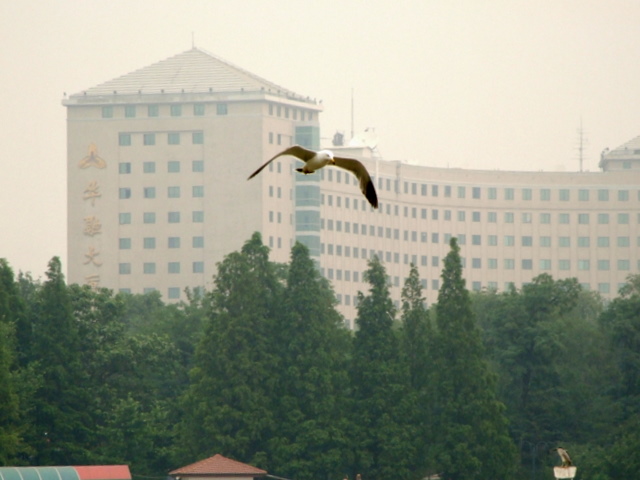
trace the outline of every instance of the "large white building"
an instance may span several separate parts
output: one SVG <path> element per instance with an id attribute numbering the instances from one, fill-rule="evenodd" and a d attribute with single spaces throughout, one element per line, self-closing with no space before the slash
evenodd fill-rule
<path id="1" fill-rule="evenodd" d="M 324 275 L 332 281 L 346 319 L 354 321 L 357 292 L 368 290 L 362 276 L 368 258 L 376 253 L 384 262 L 396 302 L 412 262 L 419 268 L 427 301 L 436 301 L 441 268 L 450 236 L 458 237 L 468 286 L 473 289 L 519 287 L 543 272 L 558 278 L 575 277 L 587 288 L 599 291 L 605 298 L 613 297 L 628 275 L 640 271 L 640 137 L 602 155 L 600 173 L 512 172 L 433 168 L 380 159 L 369 147 L 336 147 L 342 156 L 360 157 L 374 177 L 380 202 L 378 211 L 369 207 L 350 173 L 329 167 L 315 175 L 303 176 L 295 172 L 296 161 L 288 157 L 277 160 L 249 183 L 245 178 L 262 162 L 292 143 L 319 149 L 321 104 L 278 86 L 199 49 L 195 48 L 74 95 L 62 101 L 68 112 L 68 281 L 139 293 L 157 289 L 169 302 L 183 298 L 185 288 L 210 288 L 217 263 L 247 240 L 253 231 L 260 231 L 275 261 L 287 262 L 294 240 L 307 244 Z M 416 162 L 428 164 L 429 158 L 415 158 Z"/>

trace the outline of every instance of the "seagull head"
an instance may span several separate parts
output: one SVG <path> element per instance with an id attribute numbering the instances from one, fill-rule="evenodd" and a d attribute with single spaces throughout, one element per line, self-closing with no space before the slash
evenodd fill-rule
<path id="1" fill-rule="evenodd" d="M 318 152 L 318 158 L 322 161 L 323 161 L 325 165 L 328 164 L 335 165 L 335 160 L 332 152 L 328 150 L 321 150 L 323 151 Z"/>

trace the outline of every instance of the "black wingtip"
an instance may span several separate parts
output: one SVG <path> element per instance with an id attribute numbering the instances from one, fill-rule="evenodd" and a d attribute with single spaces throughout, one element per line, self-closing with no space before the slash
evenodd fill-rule
<path id="1" fill-rule="evenodd" d="M 366 197 L 374 209 L 378 209 L 378 200 L 376 191 L 373 182 L 369 182 L 367 185 L 366 193 Z"/>

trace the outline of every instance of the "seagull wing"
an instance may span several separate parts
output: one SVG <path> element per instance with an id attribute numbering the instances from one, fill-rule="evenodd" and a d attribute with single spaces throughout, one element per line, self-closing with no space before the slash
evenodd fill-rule
<path id="1" fill-rule="evenodd" d="M 335 165 L 339 167 L 350 171 L 358 178 L 361 191 L 365 196 L 369 202 L 374 208 L 378 208 L 378 201 L 376 191 L 373 183 L 368 172 L 365 167 L 360 161 L 350 158 L 334 157 Z"/>
<path id="2" fill-rule="evenodd" d="M 316 152 L 307 149 L 298 145 L 295 145 L 288 148 L 277 154 L 273 157 L 267 161 L 249 176 L 248 180 L 254 177 L 261 171 L 270 163 L 277 158 L 281 156 L 288 155 L 294 156 L 305 162 L 305 163 L 315 156 Z"/>

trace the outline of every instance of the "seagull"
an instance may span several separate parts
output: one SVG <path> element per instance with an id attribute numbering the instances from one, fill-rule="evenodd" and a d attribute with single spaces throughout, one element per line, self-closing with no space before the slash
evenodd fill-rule
<path id="1" fill-rule="evenodd" d="M 356 159 L 334 156 L 330 150 L 313 151 L 298 145 L 294 145 L 277 154 L 266 162 L 250 175 L 247 180 L 249 180 L 255 176 L 261 171 L 270 163 L 278 157 L 288 155 L 294 156 L 306 163 L 304 166 L 295 170 L 304 174 L 310 174 L 328 165 L 333 165 L 349 171 L 353 173 L 359 181 L 360 189 L 373 208 L 378 208 L 378 201 L 376 191 L 373 183 L 368 172 L 363 164 Z"/>
<path id="2" fill-rule="evenodd" d="M 552 449 L 552 451 L 556 451 L 560 457 L 562 461 L 562 467 L 568 467 L 573 465 L 570 457 L 567 451 L 562 447 L 558 447 L 554 449 Z"/>

